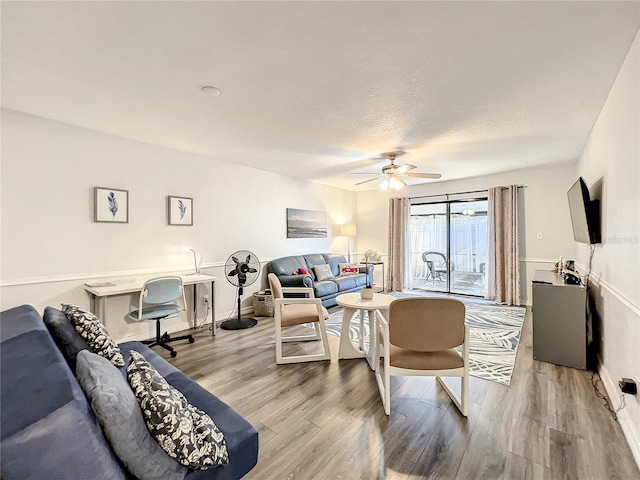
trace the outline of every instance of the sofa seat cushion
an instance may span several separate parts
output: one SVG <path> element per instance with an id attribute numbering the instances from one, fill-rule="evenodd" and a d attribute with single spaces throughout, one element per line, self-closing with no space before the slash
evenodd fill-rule
<path id="1" fill-rule="evenodd" d="M 342 275 L 332 280 L 336 283 L 340 292 L 353 289 L 361 285 L 364 285 L 364 275 L 355 274 L 353 275 Z"/>
<path id="2" fill-rule="evenodd" d="M 201 480 L 213 478 L 217 480 L 236 480 L 243 477 L 247 473 L 256 465 L 258 454 L 258 433 L 251 424 L 231 407 L 223 402 L 192 380 L 181 371 L 177 371 L 165 377 L 167 382 L 180 391 L 193 406 L 209 414 L 225 437 L 230 464 L 221 466 L 211 470 L 192 470 L 185 479 L 192 480 Z"/>
<path id="3" fill-rule="evenodd" d="M 0 451 L 2 459 L 2 477 L 8 479 L 32 480 L 61 479 L 126 480 L 125 470 L 119 464 L 102 433 L 94 416 L 79 402 L 69 402 L 54 412 L 8 438 L 3 438 Z"/>
<path id="4" fill-rule="evenodd" d="M 338 284 L 334 280 L 336 279 L 327 280 L 315 282 L 314 288 L 314 293 L 316 297 L 320 297 L 337 293 L 338 291 Z"/>

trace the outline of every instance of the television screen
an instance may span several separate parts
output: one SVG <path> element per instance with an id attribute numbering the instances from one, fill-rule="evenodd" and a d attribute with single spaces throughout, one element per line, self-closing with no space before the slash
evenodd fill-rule
<path id="1" fill-rule="evenodd" d="M 599 235 L 597 221 L 598 212 L 596 212 L 590 198 L 589 190 L 583 178 L 581 176 L 568 192 L 568 196 L 569 206 L 575 241 L 583 243 L 591 244 L 599 242 Z"/>

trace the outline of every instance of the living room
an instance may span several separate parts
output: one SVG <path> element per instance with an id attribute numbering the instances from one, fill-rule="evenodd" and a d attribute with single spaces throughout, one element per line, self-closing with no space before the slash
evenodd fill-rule
<path id="1" fill-rule="evenodd" d="M 361 138 L 319 132 L 316 122 L 327 127 L 340 116 L 345 93 L 315 83 L 316 92 L 301 94 L 307 76 L 322 76 L 325 67 L 294 76 L 294 68 L 281 73 L 277 80 L 297 79 L 281 87 L 300 103 L 295 111 L 284 111 L 275 100 L 280 94 L 260 85 L 273 72 L 266 63 L 280 58 L 277 50 L 310 26 L 301 23 L 287 33 L 281 29 L 269 57 L 253 47 L 251 60 L 239 60 L 237 71 L 218 71 L 209 64 L 193 71 L 191 84 L 179 87 L 163 80 L 158 61 L 136 55 L 149 51 L 177 62 L 183 52 L 175 45 L 130 26 L 146 15 L 159 31 L 173 24 L 166 10 L 152 4 L 77 4 L 2 2 L 2 152 L 1 311 L 28 303 L 41 313 L 46 306 L 70 303 L 92 307 L 84 283 L 170 271 L 193 271 L 192 247 L 200 272 L 217 277 L 214 300 L 217 321 L 225 320 L 235 309 L 236 288 L 224 279 L 224 264 L 231 253 L 245 248 L 256 253 L 264 267 L 260 280 L 245 290 L 245 298 L 267 286 L 264 266 L 274 258 L 322 251 L 347 254 L 347 239 L 334 234 L 333 226 L 355 223 L 358 232 L 348 246 L 357 261 L 367 249 L 377 250 L 387 263 L 388 199 L 395 196 L 416 197 L 482 190 L 501 185 L 521 185 L 519 203 L 522 305 L 531 306 L 531 283 L 535 270 L 552 269 L 559 256 L 574 260 L 582 272 L 589 270 L 590 247 L 574 241 L 566 192 L 581 175 L 586 180 L 592 197 L 601 201 L 602 242 L 595 247 L 589 284 L 601 325 L 599 371 L 614 408 L 620 407 L 618 379 L 640 379 L 640 248 L 640 200 L 638 2 L 589 2 L 592 7 L 561 2 L 569 13 L 584 19 L 582 31 L 600 27 L 598 19 L 617 32 L 600 52 L 592 46 L 581 51 L 598 59 L 598 66 L 577 62 L 584 70 L 577 75 L 556 64 L 557 73 L 595 81 L 555 90 L 541 69 L 517 72 L 518 86 L 469 110 L 446 129 L 431 126 L 446 109 L 419 112 L 432 140 L 410 132 L 422 128 L 395 115 L 394 104 L 416 100 L 409 72 L 386 80 L 385 88 L 407 88 L 368 105 L 365 94 L 353 98 L 368 106 L 351 118 Z M 450 151 L 460 151 L 467 173 L 414 184 L 399 192 L 357 187 L 351 172 L 376 172 L 384 163 L 378 154 L 400 148 L 408 152 L 398 163 L 413 163 L 432 158 L 417 171 L 446 172 Z M 535 118 L 550 123 L 545 136 L 521 139 L 516 127 L 499 130 L 505 137 L 492 140 L 480 126 L 497 122 L 487 104 L 514 101 L 518 115 L 499 119 L 525 130 L 537 128 L 519 102 L 524 90 L 536 99 L 548 97 L 540 111 L 565 103 L 564 116 Z M 111 300 L 107 328 L 117 342 L 153 337 L 153 324 L 127 320 L 131 297 Z M 128 224 L 94 222 L 94 187 L 128 190 Z M 286 208 L 326 212 L 328 237 L 287 239 Z M 626 407 L 616 414 L 632 456 L 640 464 L 640 407 L 638 397 L 626 396 Z M 492 156 L 508 157 L 510 143 L 528 152 L 520 166 L 476 173 L 464 157 L 476 155 L 480 163 L 490 163 Z M 184 227 L 167 225 L 167 196 L 187 197 L 193 200 L 193 226 Z M 186 114 L 194 130 L 183 129 L 180 106 L 157 118 L 154 103 L 162 103 L 169 84 L 173 102 L 198 103 L 199 109 Z M 224 10 L 245 34 L 254 27 L 252 9 L 269 11 L 269 2 Z M 263 101 L 250 110 L 231 108 L 234 86 L 262 90 Z M 472 63 L 450 73 L 461 90 L 492 77 Z M 393 36 L 397 29 L 410 28 L 411 9 L 384 30 L 385 9 L 372 30 L 383 36 Z M 124 81 L 129 62 L 148 62 L 148 72 L 131 91 Z M 579 116 L 589 128 L 557 134 L 554 129 L 571 122 Z M 170 333 L 192 327 L 185 316 L 165 323 Z M 222 90 L 219 97 L 204 96 L 198 85 L 213 82 Z M 545 45 L 538 53 L 544 59 L 565 51 L 563 45 Z M 317 95 L 331 96 L 332 113 L 309 99 Z M 248 38 L 247 43 L 228 46 L 230 58 L 257 42 Z M 375 57 L 382 70 L 395 68 L 394 57 Z M 331 23 L 336 12 L 328 11 L 308 22 Z M 198 323 L 211 323 L 203 305 L 198 305 Z M 300 124 L 298 139 L 287 136 L 294 123 Z M 104 71 L 88 59 L 101 54 Z M 327 179 L 338 170 L 340 175 L 333 187 Z M 194 57 L 205 55 L 210 47 L 205 43 Z M 319 173 L 316 160 L 330 158 Z M 353 10 L 339 10 L 344 17 L 354 19 Z M 545 18 L 545 12 L 538 12 L 533 25 Z M 161 41 L 157 50 L 145 42 Z M 526 15 L 510 12 L 524 23 Z M 357 61 L 345 53 L 345 64 Z M 457 52 L 468 44 L 450 46 Z M 279 4 L 272 15 L 288 7 Z M 212 127 L 205 118 L 216 117 Z M 202 144 L 203 135 L 214 139 Z M 337 34 L 337 25 L 326 34 Z M 83 103 L 91 107 L 75 111 Z"/>

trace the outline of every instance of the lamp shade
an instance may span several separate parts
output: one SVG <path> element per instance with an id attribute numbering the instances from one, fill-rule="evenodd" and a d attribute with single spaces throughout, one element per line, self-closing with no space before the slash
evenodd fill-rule
<path id="1" fill-rule="evenodd" d="M 352 237 L 357 235 L 356 225 L 352 224 L 345 224 L 343 225 L 339 225 L 338 227 L 338 231 L 337 236 Z"/>

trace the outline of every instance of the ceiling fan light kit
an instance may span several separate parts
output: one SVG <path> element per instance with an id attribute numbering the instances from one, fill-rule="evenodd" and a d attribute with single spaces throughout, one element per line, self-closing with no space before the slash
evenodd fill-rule
<path id="1" fill-rule="evenodd" d="M 379 186 L 383 191 L 388 189 L 399 190 L 407 186 L 407 184 L 402 177 L 413 178 L 439 179 L 442 175 L 435 173 L 410 173 L 411 170 L 418 168 L 414 165 L 409 164 L 401 165 L 395 165 L 396 158 L 405 152 L 397 151 L 384 153 L 382 155 L 388 159 L 390 164 L 382 167 L 380 174 L 372 173 L 354 173 L 354 174 L 377 175 L 374 177 L 355 184 L 359 185 L 378 180 L 382 178 Z"/>

